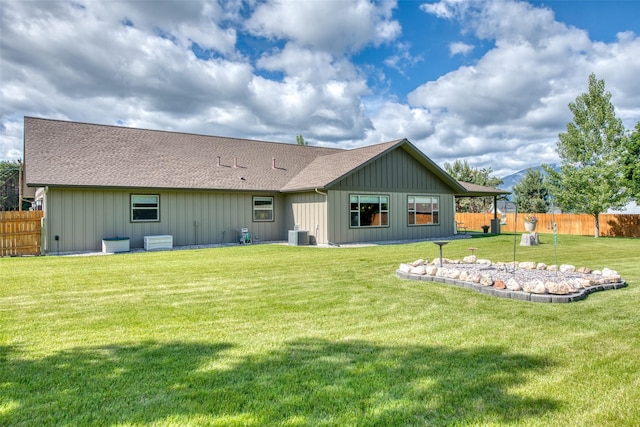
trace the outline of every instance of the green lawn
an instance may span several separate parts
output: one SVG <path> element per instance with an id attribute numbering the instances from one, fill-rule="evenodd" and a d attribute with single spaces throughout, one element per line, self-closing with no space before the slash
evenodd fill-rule
<path id="1" fill-rule="evenodd" d="M 265 245 L 88 257 L 0 258 L 0 425 L 36 426 L 61 425 L 335 425 L 489 425 L 628 426 L 640 424 L 640 240 L 558 236 L 557 262 L 616 269 L 629 284 L 628 288 L 591 294 L 586 300 L 568 304 L 543 304 L 496 298 L 457 287 L 396 279 L 395 271 L 400 263 L 437 256 L 438 248 L 430 242 L 355 248 L 324 248 Z M 513 261 L 513 234 L 450 242 L 444 249 L 445 257 L 462 258 L 473 245 L 479 258 Z M 542 246 L 517 248 L 516 259 L 555 263 L 551 236 L 541 234 Z"/>

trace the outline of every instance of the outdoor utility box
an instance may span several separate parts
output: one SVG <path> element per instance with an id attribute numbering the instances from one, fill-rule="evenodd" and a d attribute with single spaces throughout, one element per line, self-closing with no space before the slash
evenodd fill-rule
<path id="1" fill-rule="evenodd" d="M 144 249 L 148 251 L 152 250 L 173 249 L 173 235 L 155 235 L 153 236 L 144 236 Z"/>
<path id="2" fill-rule="evenodd" d="M 302 230 L 289 230 L 288 239 L 288 245 L 293 246 L 308 245 L 309 243 L 308 231 Z"/>
<path id="3" fill-rule="evenodd" d="M 491 233 L 494 234 L 500 234 L 500 219 L 498 218 L 493 218 L 495 219 L 491 219 Z"/>
<path id="4" fill-rule="evenodd" d="M 112 238 L 106 238 L 102 239 L 102 253 L 113 253 L 126 252 L 130 251 L 130 239 L 127 237 L 116 237 Z"/>

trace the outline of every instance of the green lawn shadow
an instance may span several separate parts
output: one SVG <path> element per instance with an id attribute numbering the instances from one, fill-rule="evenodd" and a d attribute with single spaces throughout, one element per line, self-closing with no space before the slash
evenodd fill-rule
<path id="1" fill-rule="evenodd" d="M 478 423 L 510 423 L 543 416 L 560 408 L 561 402 L 545 397 L 526 397 L 509 390 L 526 383 L 532 375 L 544 372 L 551 364 L 547 359 L 511 353 L 500 347 L 486 346 L 464 349 L 417 346 L 381 346 L 361 341 L 334 342 L 323 340 L 304 339 L 291 342 L 269 353 L 249 356 L 230 364 L 219 363 L 224 351 L 231 348 L 230 344 L 174 343 L 148 343 L 71 349 L 37 360 L 21 358 L 10 346 L 0 348 L 0 425 L 26 425 L 39 424 L 92 425 L 166 423 L 190 420 L 194 424 L 239 425 L 432 425 Z"/>

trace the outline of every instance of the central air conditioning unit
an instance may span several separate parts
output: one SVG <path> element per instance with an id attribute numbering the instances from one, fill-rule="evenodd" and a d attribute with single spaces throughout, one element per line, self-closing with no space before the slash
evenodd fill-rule
<path id="1" fill-rule="evenodd" d="M 288 239 L 288 245 L 293 246 L 308 245 L 309 243 L 308 231 L 302 230 L 289 230 Z"/>

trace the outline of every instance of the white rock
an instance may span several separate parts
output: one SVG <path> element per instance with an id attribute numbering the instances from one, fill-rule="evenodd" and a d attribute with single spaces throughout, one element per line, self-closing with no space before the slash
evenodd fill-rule
<path id="1" fill-rule="evenodd" d="M 461 273 L 460 270 L 454 269 L 449 269 L 447 272 L 447 273 L 446 277 L 452 279 L 457 279 L 459 278 Z"/>
<path id="2" fill-rule="evenodd" d="M 487 259 L 478 259 L 476 262 L 479 264 L 485 265 L 489 266 L 492 265 L 492 261 L 491 261 Z"/>
<path id="3" fill-rule="evenodd" d="M 492 286 L 493 284 L 493 279 L 491 275 L 486 274 L 482 274 L 481 277 L 480 281 L 480 285 L 485 286 Z"/>
<path id="4" fill-rule="evenodd" d="M 509 278 L 507 281 L 506 285 L 507 289 L 514 291 L 518 291 L 522 290 L 522 287 L 518 281 L 514 278 Z"/>
<path id="5" fill-rule="evenodd" d="M 426 274 L 432 276 L 438 275 L 437 274 L 438 267 L 436 266 L 431 265 L 426 267 Z"/>
<path id="6" fill-rule="evenodd" d="M 412 274 L 421 275 L 425 275 L 426 273 L 426 269 L 424 265 L 419 265 L 421 266 L 413 267 L 410 272 Z"/>
<path id="7" fill-rule="evenodd" d="M 547 270 L 547 265 L 544 263 L 538 263 L 536 267 L 537 270 Z"/>
<path id="8" fill-rule="evenodd" d="M 399 269 L 401 271 L 405 273 L 410 273 L 411 269 L 414 268 L 411 264 L 400 264 Z"/>
<path id="9" fill-rule="evenodd" d="M 472 264 L 476 262 L 477 258 L 475 255 L 471 255 L 464 257 L 463 260 L 464 263 Z"/>
<path id="10" fill-rule="evenodd" d="M 575 272 L 576 268 L 574 265 L 566 264 L 562 264 L 560 267 L 560 272 L 564 273 Z"/>
<path id="11" fill-rule="evenodd" d="M 545 285 L 547 291 L 551 294 L 561 295 L 565 295 L 569 293 L 569 288 L 565 282 L 546 282 Z"/>
<path id="12" fill-rule="evenodd" d="M 531 270 L 536 269 L 537 265 L 535 262 L 531 262 L 527 261 L 525 262 L 520 262 L 518 265 L 518 267 L 523 269 L 527 269 Z"/>
<path id="13" fill-rule="evenodd" d="M 482 277 L 480 273 L 478 272 L 470 272 L 469 274 L 468 281 L 474 283 L 480 283 Z"/>
<path id="14" fill-rule="evenodd" d="M 526 282 L 522 284 L 522 287 L 525 292 L 540 294 L 542 294 L 546 293 L 546 289 L 545 284 L 542 280 L 538 279 L 533 279 L 533 280 Z"/>
<path id="15" fill-rule="evenodd" d="M 610 268 L 603 268 L 601 273 L 603 277 L 606 277 L 619 276 L 617 271 L 609 269 Z"/>
<path id="16" fill-rule="evenodd" d="M 421 259 L 419 259 L 410 264 L 413 265 L 414 267 L 418 267 L 421 266 L 425 264 L 425 260 Z"/>

